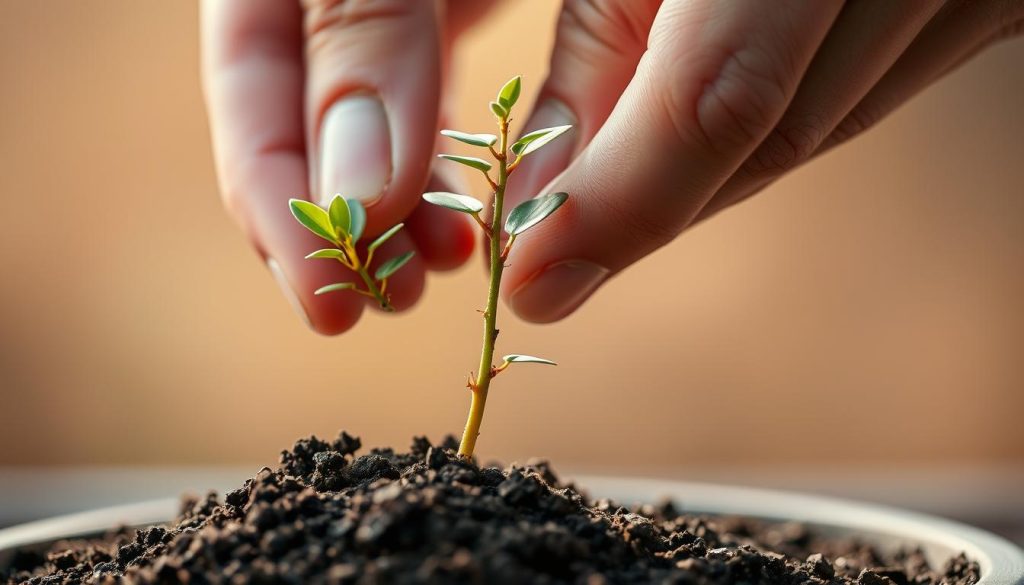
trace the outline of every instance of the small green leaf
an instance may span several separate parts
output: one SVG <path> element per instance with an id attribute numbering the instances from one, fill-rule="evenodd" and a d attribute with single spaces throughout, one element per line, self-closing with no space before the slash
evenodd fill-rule
<path id="1" fill-rule="evenodd" d="M 349 234 L 351 219 L 349 205 L 343 196 L 336 194 L 329 205 L 328 212 L 331 223 L 335 231 L 339 236 L 344 237 Z"/>
<path id="2" fill-rule="evenodd" d="M 440 130 L 442 135 L 473 146 L 488 147 L 493 145 L 497 140 L 497 136 L 490 134 L 471 134 L 453 130 Z"/>
<path id="3" fill-rule="evenodd" d="M 378 280 L 382 280 L 388 278 L 403 266 L 414 256 L 415 252 L 414 251 L 410 251 L 393 258 L 383 263 L 375 272 L 375 278 Z"/>
<path id="4" fill-rule="evenodd" d="M 346 256 L 342 250 L 331 248 L 326 249 L 320 249 L 306 256 L 305 259 L 324 258 L 328 258 L 342 260 L 347 260 Z"/>
<path id="5" fill-rule="evenodd" d="M 558 209 L 567 200 L 568 196 L 565 192 L 558 192 L 537 197 L 526 201 L 515 207 L 508 216 L 505 225 L 505 231 L 511 235 L 517 235 L 534 226 Z"/>
<path id="6" fill-rule="evenodd" d="M 368 246 L 368 251 L 373 251 L 375 250 L 389 239 L 396 233 L 402 229 L 405 223 L 399 223 L 382 234 Z"/>
<path id="7" fill-rule="evenodd" d="M 350 226 L 349 230 L 353 243 L 358 242 L 362 236 L 366 225 L 366 212 L 364 207 L 357 199 L 347 200 L 350 213 Z"/>
<path id="8" fill-rule="evenodd" d="M 337 243 L 339 239 L 335 231 L 327 212 L 318 206 L 306 200 L 294 199 L 289 199 L 289 206 L 294 217 L 305 227 L 318 236 L 331 242 Z"/>
<path id="9" fill-rule="evenodd" d="M 521 157 L 531 153 L 537 150 L 563 134 L 573 127 L 570 125 L 559 126 L 541 129 L 528 133 L 515 142 L 510 148 L 516 155 Z"/>
<path id="10" fill-rule="evenodd" d="M 491 163 L 479 158 L 445 154 L 441 154 L 437 157 L 456 162 L 468 166 L 486 173 L 492 168 Z"/>
<path id="11" fill-rule="evenodd" d="M 493 113 L 499 118 L 503 119 L 507 118 L 509 114 L 508 110 L 498 102 L 490 102 L 490 107 Z"/>
<path id="12" fill-rule="evenodd" d="M 338 283 L 327 285 L 318 289 L 313 293 L 316 295 L 320 295 L 325 293 L 337 291 L 342 290 L 355 289 L 355 284 L 351 282 L 341 282 L 343 283 Z"/>
<path id="13" fill-rule="evenodd" d="M 512 363 L 518 362 L 531 363 L 537 363 L 551 365 L 557 365 L 556 362 L 542 358 L 528 355 L 515 354 L 512 354 L 504 356 L 504 361 Z"/>
<path id="14" fill-rule="evenodd" d="M 498 95 L 498 103 L 505 108 L 506 111 L 511 110 L 519 98 L 521 90 L 521 76 L 516 76 L 505 84 L 500 91 Z"/>
<path id="15" fill-rule="evenodd" d="M 478 213 L 483 210 L 483 204 L 475 198 L 469 196 L 445 192 L 430 192 L 423 194 L 423 199 L 429 203 L 457 211 L 470 214 Z"/>

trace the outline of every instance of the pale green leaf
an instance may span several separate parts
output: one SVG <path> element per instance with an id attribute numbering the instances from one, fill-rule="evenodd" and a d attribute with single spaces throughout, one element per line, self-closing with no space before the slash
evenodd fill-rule
<path id="1" fill-rule="evenodd" d="M 570 125 L 559 126 L 541 129 L 530 132 L 523 136 L 512 145 L 511 149 L 516 155 L 521 157 L 531 153 L 537 150 L 563 134 L 573 127 Z"/>
<path id="2" fill-rule="evenodd" d="M 415 252 L 414 251 L 410 251 L 393 258 L 383 263 L 375 272 L 375 278 L 378 280 L 382 280 L 388 278 L 403 266 L 414 256 Z"/>
<path id="3" fill-rule="evenodd" d="M 505 225 L 505 231 L 511 235 L 517 235 L 536 225 L 560 207 L 569 196 L 563 192 L 559 192 L 541 196 L 525 201 L 514 208 L 508 216 Z"/>
<path id="4" fill-rule="evenodd" d="M 500 91 L 498 95 L 498 103 L 505 108 L 506 111 L 511 110 L 519 98 L 521 90 L 521 76 L 516 76 L 505 84 Z"/>
<path id="5" fill-rule="evenodd" d="M 478 200 L 469 196 L 445 192 L 431 192 L 423 194 L 423 199 L 428 202 L 433 204 L 464 213 L 473 214 L 478 213 L 483 210 L 483 204 Z"/>
<path id="6" fill-rule="evenodd" d="M 512 363 L 520 362 L 527 363 L 537 363 L 551 365 L 557 365 L 557 363 L 553 361 L 529 355 L 515 354 L 511 354 L 503 357 L 504 361 Z"/>
<path id="7" fill-rule="evenodd" d="M 328 258 L 342 260 L 347 260 L 345 253 L 339 249 L 330 248 L 326 249 L 320 249 L 306 256 L 305 259 L 324 258 Z"/>
<path id="8" fill-rule="evenodd" d="M 358 242 L 362 236 L 366 225 L 366 212 L 364 207 L 357 199 L 347 200 L 350 213 L 350 227 L 349 232 L 351 236 L 353 243 Z"/>
<path id="9" fill-rule="evenodd" d="M 343 283 L 338 283 L 327 285 L 318 289 L 313 294 L 318 295 L 341 290 L 355 289 L 355 284 L 351 282 L 341 282 Z"/>
<path id="10" fill-rule="evenodd" d="M 508 109 L 507 109 L 498 102 L 490 102 L 490 107 L 493 113 L 499 118 L 503 119 L 508 117 L 509 113 Z"/>
<path id="11" fill-rule="evenodd" d="M 328 210 L 329 217 L 332 225 L 335 231 L 339 236 L 344 237 L 349 233 L 351 220 L 349 205 L 343 196 L 336 194 L 331 201 Z"/>
<path id="12" fill-rule="evenodd" d="M 490 134 L 473 134 L 452 130 L 440 130 L 442 135 L 473 146 L 488 147 L 493 145 L 497 140 L 497 136 Z"/>
<path id="13" fill-rule="evenodd" d="M 294 199 L 289 199 L 289 207 L 294 217 L 305 227 L 318 236 L 326 240 L 336 243 L 339 241 L 338 235 L 335 231 L 327 212 L 318 206 L 306 200 Z"/>
<path id="14" fill-rule="evenodd" d="M 374 251 L 404 227 L 404 223 L 399 223 L 382 234 L 368 246 L 368 251 Z"/>
<path id="15" fill-rule="evenodd" d="M 471 157 L 446 154 L 440 154 L 439 157 L 440 158 L 456 162 L 484 172 L 489 171 L 492 167 L 491 163 L 485 160 L 475 157 Z"/>

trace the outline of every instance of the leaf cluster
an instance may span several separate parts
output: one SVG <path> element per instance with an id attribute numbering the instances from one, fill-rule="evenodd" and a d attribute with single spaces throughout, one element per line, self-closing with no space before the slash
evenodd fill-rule
<path id="1" fill-rule="evenodd" d="M 315 291 L 317 295 L 340 290 L 352 290 L 374 298 L 386 309 L 391 309 L 386 295 L 387 279 L 401 268 L 415 255 L 410 251 L 382 262 L 370 276 L 369 270 L 373 262 L 376 250 L 403 228 L 404 224 L 400 223 L 387 230 L 367 245 L 365 256 L 361 256 L 357 245 L 363 237 L 366 224 L 366 210 L 358 200 L 348 200 L 338 193 L 325 209 L 307 200 L 289 199 L 289 207 L 296 220 L 314 234 L 336 246 L 317 250 L 307 255 L 306 259 L 335 259 L 361 277 L 367 288 L 362 290 L 355 282 L 341 282 L 327 285 Z"/>

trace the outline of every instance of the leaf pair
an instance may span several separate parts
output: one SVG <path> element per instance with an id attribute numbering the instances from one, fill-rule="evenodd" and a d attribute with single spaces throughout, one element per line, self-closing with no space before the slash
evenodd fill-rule
<path id="1" fill-rule="evenodd" d="M 568 196 L 564 191 L 541 196 L 525 201 L 514 208 L 509 214 L 505 223 L 505 231 L 510 235 L 518 235 L 541 222 L 559 208 L 567 200 Z M 428 192 L 423 195 L 424 200 L 430 203 L 456 211 L 476 216 L 483 210 L 483 204 L 475 198 L 459 194 L 444 192 Z"/>
<path id="2" fill-rule="evenodd" d="M 357 242 L 362 236 L 366 223 L 366 215 L 365 208 L 356 200 L 348 201 L 340 195 L 335 195 L 327 210 L 309 201 L 298 199 L 289 199 L 289 206 L 294 217 L 304 226 L 316 235 L 335 244 L 339 244 L 350 239 L 352 243 Z"/>
<path id="3" fill-rule="evenodd" d="M 340 195 L 335 195 L 327 211 L 307 200 L 291 199 L 289 203 L 290 209 L 297 220 L 313 233 L 337 245 L 347 244 L 354 245 L 362 237 L 366 223 L 366 209 L 356 200 L 348 201 Z M 404 223 L 399 223 L 382 234 L 367 246 L 369 251 L 374 251 L 404 227 Z M 343 251 L 335 249 L 323 249 L 312 253 L 306 258 L 345 258 Z"/>
<path id="4" fill-rule="evenodd" d="M 505 84 L 499 92 L 496 100 L 489 104 L 493 114 L 498 118 L 502 120 L 507 119 L 511 112 L 511 110 L 518 100 L 521 92 L 521 76 L 516 76 Z"/>

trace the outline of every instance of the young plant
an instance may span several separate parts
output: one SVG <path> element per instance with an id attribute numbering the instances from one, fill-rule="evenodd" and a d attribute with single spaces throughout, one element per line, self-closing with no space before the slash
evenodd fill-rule
<path id="1" fill-rule="evenodd" d="M 357 245 L 364 232 L 367 212 L 357 200 L 347 200 L 340 195 L 335 195 L 326 210 L 307 200 L 289 199 L 289 207 L 296 220 L 314 234 L 331 243 L 335 247 L 317 250 L 306 256 L 307 259 L 334 259 L 360 276 L 366 288 L 360 288 L 355 282 L 341 282 L 324 286 L 315 291 L 316 295 L 342 290 L 350 290 L 376 300 L 382 309 L 389 312 L 394 310 L 390 303 L 390 297 L 387 293 L 388 279 L 413 257 L 414 252 L 410 251 L 381 263 L 371 275 L 370 269 L 376 250 L 402 228 L 404 224 L 399 223 L 383 233 L 367 246 L 365 257 L 360 257 Z"/>
<path id="2" fill-rule="evenodd" d="M 459 449 L 460 456 L 471 458 L 478 437 L 491 380 L 514 363 L 528 362 L 555 365 L 554 361 L 527 355 L 515 354 L 505 355 L 499 365 L 494 365 L 494 350 L 498 332 L 496 325 L 500 284 L 505 261 L 517 237 L 549 216 L 567 200 L 567 193 L 553 193 L 539 196 L 521 203 L 510 212 L 504 224 L 504 230 L 508 236 L 506 243 L 502 246 L 502 223 L 504 199 L 508 180 L 524 158 L 566 132 L 572 126 L 559 126 L 532 131 L 509 145 L 508 132 L 511 112 L 521 92 L 521 78 L 517 76 L 504 85 L 490 108 L 497 121 L 498 134 L 473 134 L 443 129 L 440 134 L 463 143 L 486 149 L 495 164 L 481 158 L 443 154 L 439 156 L 482 172 L 491 187 L 493 204 L 489 220 L 485 221 L 480 214 L 484 207 L 480 201 L 467 195 L 443 192 L 426 193 L 422 196 L 427 202 L 470 215 L 482 229 L 489 246 L 489 285 L 486 307 L 483 311 L 484 329 L 479 367 L 475 377 L 472 373 L 467 384 L 472 394 L 470 411 Z M 496 178 L 491 175 L 496 163 L 497 169 Z"/>

